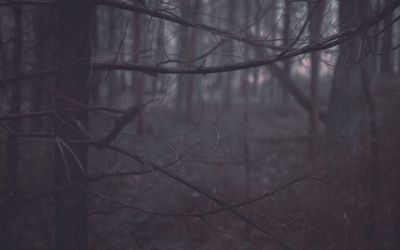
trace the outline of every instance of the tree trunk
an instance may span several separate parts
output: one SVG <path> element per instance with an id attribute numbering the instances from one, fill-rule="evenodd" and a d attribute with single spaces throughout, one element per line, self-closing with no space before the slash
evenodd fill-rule
<path id="1" fill-rule="evenodd" d="M 139 62 L 138 58 L 140 53 L 142 41 L 142 32 L 141 28 L 142 24 L 141 20 L 141 16 L 139 13 L 135 13 L 134 16 L 134 44 L 135 52 L 134 54 L 136 55 L 134 59 L 135 63 Z M 138 107 L 142 104 L 143 100 L 144 83 L 143 81 L 145 80 L 142 73 L 140 72 L 134 72 L 133 75 L 133 87 L 135 103 Z M 138 115 L 136 123 L 136 131 L 138 134 L 142 134 L 144 129 L 143 126 L 143 115 L 141 111 Z"/>
<path id="2" fill-rule="evenodd" d="M 186 97 L 186 119 L 190 122 L 192 121 L 193 117 L 192 118 L 193 112 L 193 104 L 195 77 L 196 76 L 190 75 L 192 76 L 188 76 L 187 90 Z M 190 37 L 190 44 L 191 48 L 189 53 L 190 55 L 190 59 L 194 58 L 196 56 L 197 42 L 198 44 L 197 37 L 198 39 L 197 33 L 199 32 L 195 29 L 192 29 L 191 32 Z M 201 0 L 197 0 L 192 3 L 192 8 L 195 13 L 193 14 L 191 19 L 193 23 L 196 23 L 198 18 L 197 19 L 198 14 L 201 10 Z"/>
<path id="3" fill-rule="evenodd" d="M 18 151 L 19 151 L 18 136 L 8 133 L 6 140 L 6 172 L 7 176 L 6 183 L 6 196 L 7 201 L 11 201 L 17 198 L 19 182 L 18 173 L 19 156 Z M 14 28 L 13 63 L 13 73 L 17 78 L 21 73 L 21 64 L 22 42 L 23 33 L 22 32 L 22 21 L 23 14 L 21 6 L 13 6 L 14 20 Z M 12 240 L 11 226 L 16 216 L 17 211 L 12 208 L 6 208 L 6 210 L 1 212 L 2 219 L 1 232 L 1 244 L 0 242 L 1 249 L 14 249 L 14 244 Z M 11 87 L 11 96 L 9 114 L 16 114 L 20 112 L 21 100 L 21 91 L 20 82 L 16 80 Z M 21 124 L 19 120 L 15 119 L 8 124 L 9 128 L 13 131 L 20 132 Z"/>
<path id="4" fill-rule="evenodd" d="M 55 47 L 55 36 L 49 36 L 49 33 L 54 33 L 56 29 L 56 19 L 54 9 L 53 7 L 43 6 L 37 9 L 35 13 L 34 20 L 35 44 L 37 48 L 35 51 L 35 57 L 37 64 L 37 68 L 39 71 L 52 66 L 55 64 L 55 60 L 54 56 L 56 48 Z M 48 96 L 44 94 L 46 90 L 43 87 L 44 84 L 48 84 L 48 78 L 43 78 L 43 83 L 35 84 L 32 88 L 32 110 L 35 111 L 41 110 L 45 107 L 43 107 L 48 100 Z M 34 131 L 38 131 L 45 127 L 44 125 L 45 120 L 41 117 L 39 117 L 33 120 L 32 129 Z"/>
<path id="5" fill-rule="evenodd" d="M 392 35 L 393 33 L 391 24 L 393 17 L 393 12 L 391 12 L 384 20 L 384 27 L 387 27 L 382 37 L 381 53 L 383 53 L 381 57 L 381 69 L 380 71 L 384 78 L 389 78 L 393 75 L 394 69 L 392 54 L 390 50 L 392 49 Z M 391 1 L 387 0 L 386 0 L 387 5 Z"/>
<path id="6" fill-rule="evenodd" d="M 182 60 L 188 60 L 188 53 L 189 47 L 188 49 L 189 29 L 186 27 L 179 27 L 178 34 L 178 42 L 177 53 Z M 178 75 L 177 78 L 176 109 L 179 117 L 182 115 L 184 100 L 185 87 L 187 79 L 187 75 Z M 189 15 L 188 14 L 188 9 L 190 5 L 190 1 L 186 0 L 179 1 L 179 5 L 181 9 L 181 15 L 183 19 L 187 19 Z"/>
<path id="7" fill-rule="evenodd" d="M 164 56 L 163 57 L 164 37 L 164 29 L 165 25 L 164 24 L 164 20 L 160 19 L 158 22 L 157 33 L 158 34 L 157 38 L 155 42 L 155 56 L 156 62 L 161 61 L 163 60 Z M 158 78 L 161 78 L 162 80 L 162 76 L 158 76 L 160 77 L 153 77 L 152 82 L 152 86 L 153 98 L 157 98 L 160 85 L 159 87 L 158 85 L 160 84 L 158 83 L 163 81 Z"/>
<path id="8" fill-rule="evenodd" d="M 283 43 L 283 47 L 286 48 L 291 42 L 291 22 L 292 8 L 292 4 L 290 0 L 285 0 L 285 6 L 284 23 L 283 36 L 282 34 Z M 286 90 L 286 89 L 282 88 L 282 108 L 285 109 L 288 107 L 289 103 L 289 95 Z M 286 75 L 287 74 L 290 78 L 291 72 L 291 63 L 290 59 L 287 59 L 283 61 L 283 69 Z"/>
<path id="9" fill-rule="evenodd" d="M 178 83 L 177 90 L 177 110 L 180 115 L 184 114 L 184 119 L 191 122 L 191 116 L 193 91 L 194 77 L 193 75 L 179 75 L 177 83 Z M 194 57 L 196 48 L 196 34 L 197 30 L 186 27 L 179 27 L 179 40 L 180 46 L 179 51 L 179 55 L 180 60 L 185 61 L 191 60 Z M 182 13 L 182 17 L 187 20 L 195 21 L 196 20 L 195 16 L 198 14 L 191 12 L 200 7 L 200 1 L 185 0 L 181 0 L 180 4 Z M 191 63 L 185 63 L 181 66 L 186 67 L 192 65 Z"/>
<path id="10" fill-rule="evenodd" d="M 100 47 L 99 29 L 100 25 L 99 24 L 99 20 L 101 20 L 100 9 L 98 6 L 92 6 L 91 13 L 91 31 L 90 29 L 91 41 L 92 47 L 95 48 L 93 52 L 95 54 L 92 56 L 97 57 L 96 49 Z M 90 91 L 89 102 L 90 104 L 95 106 L 98 105 L 99 101 L 101 101 L 100 94 L 101 85 L 102 79 L 102 75 L 95 71 L 94 70 L 92 78 L 89 83 L 90 88 L 89 93 Z"/>
<path id="11" fill-rule="evenodd" d="M 320 52 L 312 52 L 310 56 L 311 58 L 311 66 L 310 93 L 311 111 L 309 115 L 309 131 L 311 139 L 310 142 L 310 154 L 312 160 L 315 156 L 317 147 L 317 139 L 319 132 L 319 115 L 318 90 L 320 67 Z M 309 2 L 309 11 L 311 14 L 309 30 L 310 28 L 310 44 L 316 44 L 321 38 L 321 28 L 323 17 L 324 8 L 325 2 L 324 0 L 320 0 L 316 2 Z"/>
<path id="12" fill-rule="evenodd" d="M 8 59 L 5 46 L 6 47 L 4 43 L 0 43 L 0 52 L 1 72 L 3 75 L 3 77 L 6 77 L 8 72 L 7 67 L 8 63 Z M 4 40 L 4 36 L 2 28 L 0 26 L 0 38 L 2 42 Z M 3 23 L 4 21 L 4 17 L 0 15 L 0 23 Z M 0 105 L 2 105 L 5 103 L 1 102 L 0 101 Z"/>
<path id="13" fill-rule="evenodd" d="M 63 99 L 55 98 L 55 107 L 58 114 L 54 121 L 55 125 L 55 133 L 57 137 L 55 161 L 55 183 L 56 187 L 55 200 L 55 249 L 62 250 L 80 249 L 78 250 L 88 249 L 88 224 L 87 211 L 88 199 L 86 191 L 88 187 L 86 180 L 87 156 L 87 146 L 83 144 L 74 144 L 69 140 L 80 140 L 85 138 L 80 131 L 87 128 L 88 116 L 86 112 L 76 110 L 75 106 Z M 57 0 L 57 14 L 59 19 L 57 36 L 58 42 L 58 63 L 62 66 L 58 73 L 55 88 L 55 93 L 60 93 L 76 102 L 87 105 L 88 101 L 87 84 L 90 72 L 90 61 L 91 53 L 90 34 L 91 0 Z"/>
<path id="14" fill-rule="evenodd" d="M 235 79 L 235 73 L 237 72 L 231 72 L 227 74 L 226 75 L 224 84 L 223 97 L 223 104 L 224 108 L 228 110 L 230 109 L 232 105 L 233 85 L 233 79 Z M 231 27 L 235 27 L 238 22 L 235 13 L 237 13 L 237 8 L 238 2 L 236 1 L 232 1 L 229 3 L 228 16 L 228 20 L 231 26 Z M 228 47 L 227 52 L 230 56 L 234 54 L 234 41 L 228 41 Z"/>
<path id="15" fill-rule="evenodd" d="M 370 186 L 376 184 L 376 176 L 372 176 L 366 167 L 368 164 L 367 153 L 369 149 L 368 139 L 368 127 L 366 109 L 366 100 L 364 92 L 362 65 L 366 60 L 366 41 L 360 36 L 351 39 L 341 44 L 329 101 L 329 110 L 326 129 L 329 143 L 329 149 L 333 152 L 331 170 L 331 177 L 337 186 L 331 195 L 333 202 L 332 207 L 333 211 L 341 225 L 340 231 L 345 239 L 343 243 L 348 249 L 371 249 L 371 242 L 372 238 L 369 233 L 371 222 L 375 219 L 375 215 L 370 213 L 372 204 Z M 345 30 L 355 27 L 362 22 L 364 13 L 362 11 L 366 2 L 359 0 L 346 1 L 342 0 L 339 3 L 339 30 Z"/>
<path id="16" fill-rule="evenodd" d="M 112 8 L 111 8 L 107 10 L 108 23 L 107 28 L 108 35 L 107 44 L 107 48 L 110 50 L 116 49 L 114 47 L 117 35 L 118 30 L 117 26 L 118 22 L 118 13 L 116 9 Z M 122 77 L 121 77 L 119 73 L 115 72 L 111 72 L 109 78 L 109 82 L 107 86 L 108 91 L 107 92 L 107 103 L 108 107 L 113 105 L 113 100 L 116 90 L 121 85 L 119 84 L 110 84 L 114 82 L 116 83 L 120 83 Z"/>

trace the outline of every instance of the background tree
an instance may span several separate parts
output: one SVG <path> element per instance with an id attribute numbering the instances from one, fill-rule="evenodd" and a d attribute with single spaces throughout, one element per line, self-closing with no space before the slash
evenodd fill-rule
<path id="1" fill-rule="evenodd" d="M 334 180 L 342 180 L 340 184 L 341 191 L 336 193 L 334 201 L 339 207 L 337 216 L 345 215 L 342 223 L 343 231 L 351 234 L 354 240 L 344 243 L 357 247 L 362 246 L 366 248 L 371 247 L 368 242 L 374 238 L 368 231 L 375 231 L 373 223 L 376 214 L 369 209 L 376 201 L 376 196 L 373 186 L 377 185 L 376 170 L 371 171 L 365 168 L 368 164 L 368 153 L 369 147 L 366 117 L 366 99 L 363 89 L 366 80 L 363 76 L 362 68 L 367 56 L 366 41 L 362 36 L 350 40 L 341 44 L 339 50 L 339 55 L 334 77 L 330 99 L 327 126 L 327 131 L 330 142 L 330 146 L 336 159 L 333 163 Z M 364 2 L 358 1 L 339 1 L 339 26 L 342 31 L 361 23 L 366 15 Z M 379 166 L 369 166 L 375 168 Z"/>
<path id="2" fill-rule="evenodd" d="M 310 122 L 310 135 L 311 137 L 310 152 L 312 159 L 315 155 L 315 152 L 317 148 L 316 141 L 320 130 L 319 107 L 319 96 L 318 91 L 320 68 L 320 56 L 319 52 L 312 52 L 310 55 L 311 62 L 310 69 L 310 93 L 311 111 L 309 116 Z M 321 30 L 323 18 L 323 14 L 325 9 L 325 0 L 321 0 L 316 2 L 309 2 L 308 7 L 310 14 L 310 23 L 309 27 L 310 37 L 310 43 L 313 44 L 318 43 L 321 37 Z"/>

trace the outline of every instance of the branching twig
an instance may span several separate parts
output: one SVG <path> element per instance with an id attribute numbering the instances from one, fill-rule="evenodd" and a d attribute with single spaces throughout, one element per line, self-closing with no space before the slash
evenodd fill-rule
<path id="1" fill-rule="evenodd" d="M 135 119 L 142 110 L 146 107 L 149 102 L 142 106 L 139 106 L 135 105 L 128 109 L 118 120 L 111 131 L 100 141 L 98 145 L 103 148 L 109 145 L 119 134 L 126 125 L 131 121 Z"/>

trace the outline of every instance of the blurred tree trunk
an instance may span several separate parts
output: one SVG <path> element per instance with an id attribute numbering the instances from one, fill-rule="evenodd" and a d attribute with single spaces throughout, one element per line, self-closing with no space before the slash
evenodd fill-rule
<path id="1" fill-rule="evenodd" d="M 309 117 L 309 131 L 311 139 L 310 144 L 310 155 L 312 160 L 315 156 L 317 145 L 317 139 L 319 132 L 319 104 L 318 100 L 319 96 L 318 85 L 319 85 L 320 63 L 320 53 L 316 51 L 311 53 L 311 66 L 310 93 L 311 111 Z M 319 42 L 322 36 L 321 32 L 321 28 L 323 19 L 323 15 L 325 7 L 325 0 L 320 0 L 316 2 L 309 2 L 308 5 L 309 13 L 311 13 L 309 28 L 310 32 L 310 44 L 315 44 Z"/>
<path id="2" fill-rule="evenodd" d="M 244 76 L 241 80 L 241 88 L 243 100 L 243 142 L 243 157 L 245 172 L 244 176 L 245 178 L 245 186 L 244 184 L 245 197 L 248 198 L 251 196 L 251 189 L 250 176 L 251 172 L 250 165 L 250 154 L 248 136 L 249 110 L 249 93 L 250 83 L 249 78 L 251 74 L 255 77 L 254 70 L 249 70 L 245 72 Z M 251 4 L 255 5 L 254 1 L 250 1 L 245 3 L 244 9 L 247 23 L 251 22 Z M 247 48 L 245 48 L 244 55 L 246 58 L 250 58 L 251 51 Z M 255 82 L 255 78 L 252 80 Z"/>
<path id="3" fill-rule="evenodd" d="M 230 109 L 232 105 L 233 87 L 233 79 L 235 79 L 235 72 L 230 72 L 226 74 L 224 85 L 223 98 L 223 104 L 224 108 L 229 110 Z M 229 27 L 233 27 L 236 28 L 237 21 L 238 19 L 236 15 L 237 13 L 237 8 L 238 2 L 236 1 L 232 1 L 229 3 L 228 14 Z M 234 54 L 235 44 L 233 40 L 232 41 L 228 41 L 228 47 L 227 52 L 229 56 L 233 56 Z"/>
<path id="4" fill-rule="evenodd" d="M 7 76 L 7 70 L 8 60 L 6 52 L 5 44 L 1 42 L 0 47 L 0 51 L 1 73 L 3 74 L 3 78 Z M 0 25 L 0 37 L 1 41 L 6 40 L 4 39 L 5 35 L 3 33 L 2 27 Z M 0 16 L 0 23 L 4 23 L 3 22 L 4 17 L 1 14 Z M 0 105 L 2 105 L 5 103 L 1 102 L 0 101 Z M 2 92 L 1 94 L 3 94 Z"/>
<path id="5" fill-rule="evenodd" d="M 291 17 L 293 13 L 292 8 L 292 4 L 290 0 L 285 0 L 284 19 L 284 25 L 282 37 L 283 41 L 283 47 L 285 48 L 290 45 L 291 41 Z M 285 110 L 288 107 L 289 103 L 289 95 L 286 90 L 286 89 L 282 88 L 282 106 Z M 287 59 L 283 61 L 283 69 L 285 73 L 289 76 L 291 76 L 291 59 Z"/>
<path id="6" fill-rule="evenodd" d="M 270 74 L 270 76 L 267 81 L 266 80 L 263 84 L 262 90 L 261 92 L 263 100 L 268 97 L 268 102 L 269 106 L 275 109 L 276 101 L 276 95 L 277 85 L 276 78 Z M 276 24 L 277 12 L 277 2 L 273 1 L 271 4 L 271 11 L 270 9 L 271 14 L 269 16 L 268 14 L 267 30 L 273 30 Z M 276 41 L 276 32 L 269 32 L 268 35 L 269 35 L 268 39 L 270 39 L 273 41 L 273 45 L 277 45 Z M 268 93 L 266 93 L 267 88 L 268 89 Z"/>
<path id="7" fill-rule="evenodd" d="M 195 75 L 179 75 L 177 82 L 177 110 L 180 115 L 184 114 L 184 119 L 190 122 L 192 119 L 193 91 Z M 180 46 L 179 51 L 179 58 L 183 63 L 183 67 L 187 67 L 194 64 L 189 62 L 185 62 L 194 58 L 196 50 L 197 38 L 197 30 L 183 26 L 179 28 L 179 42 Z M 197 0 L 180 0 L 181 14 L 184 19 L 196 22 L 197 11 L 201 8 L 201 1 Z"/>
<path id="8" fill-rule="evenodd" d="M 369 65 L 370 70 L 372 73 L 373 71 L 375 75 L 378 75 L 380 71 L 380 61 L 382 60 L 378 60 L 375 58 L 371 58 Z M 378 52 L 380 49 L 380 43 L 382 39 L 373 39 L 375 40 L 371 41 L 371 45 L 373 49 L 373 51 Z M 370 7 L 373 7 L 374 15 L 378 14 L 381 10 L 381 2 L 380 0 L 376 0 L 375 4 L 372 6 Z M 375 25 L 372 29 L 372 34 L 375 34 L 379 32 L 381 27 L 380 27 L 379 23 L 378 25 Z"/>
<path id="9" fill-rule="evenodd" d="M 107 9 L 107 18 L 108 16 L 107 22 L 108 20 L 107 31 L 108 37 L 106 37 L 107 41 L 107 47 L 110 51 L 111 50 L 115 49 L 115 45 L 116 37 L 118 37 L 117 33 L 119 29 L 117 28 L 118 26 L 118 11 L 113 8 L 109 8 L 111 9 Z M 113 100 L 115 92 L 116 92 L 115 89 L 118 89 L 119 84 L 120 81 L 119 76 L 120 76 L 118 72 L 111 72 L 109 76 L 109 81 L 107 87 L 108 87 L 107 96 L 107 102 L 108 106 L 112 106 L 113 104 Z M 118 84 L 111 84 L 114 83 L 118 83 Z"/>
<path id="10" fill-rule="evenodd" d="M 193 119 L 193 105 L 195 77 L 194 75 L 190 75 L 187 83 L 186 104 L 186 118 L 190 123 Z M 190 54 L 189 59 L 195 58 L 198 45 L 198 39 L 201 39 L 196 35 L 199 31 L 195 29 L 191 29 L 190 40 L 190 44 L 191 48 L 189 54 Z M 194 12 L 191 16 L 191 21 L 194 23 L 198 22 L 198 17 L 201 10 L 201 0 L 195 0 L 192 4 L 191 8 Z"/>
<path id="11" fill-rule="evenodd" d="M 133 41 L 134 45 L 134 62 L 137 63 L 139 62 L 138 58 L 139 58 L 142 47 L 142 24 L 141 15 L 138 13 L 134 13 L 134 37 Z M 145 78 L 141 72 L 133 72 L 133 87 L 135 103 L 138 106 L 142 105 L 143 100 L 144 82 Z M 136 123 L 136 131 L 139 135 L 143 133 L 143 115 L 141 111 L 138 115 Z"/>
<path id="12" fill-rule="evenodd" d="M 91 23 L 91 43 L 93 47 L 94 48 L 92 53 L 96 53 L 96 54 L 93 54 L 93 57 L 97 57 L 97 47 L 98 49 L 100 46 L 100 42 L 101 40 L 98 34 L 99 32 L 99 22 L 102 18 L 101 13 L 98 6 L 92 6 L 91 13 L 92 22 Z M 90 90 L 89 103 L 95 106 L 101 101 L 100 95 L 100 91 L 102 79 L 102 75 L 95 71 L 93 73 L 92 80 L 90 80 L 89 87 L 90 85 Z"/>
<path id="13" fill-rule="evenodd" d="M 9 133 L 6 139 L 6 194 L 5 196 L 7 201 L 11 201 L 17 198 L 19 182 L 18 174 L 19 162 L 19 144 L 17 135 Z M 13 7 L 14 20 L 13 49 L 13 61 L 12 63 L 14 76 L 18 77 L 21 73 L 21 67 L 23 35 L 22 29 L 23 21 L 23 17 L 22 6 L 18 5 Z M 6 250 L 15 248 L 12 239 L 11 226 L 16 217 L 16 213 L 15 208 L 6 208 L 6 210 L 1 212 L 2 219 L 1 232 L 1 248 Z M 21 89 L 19 81 L 15 81 L 11 87 L 11 97 L 9 107 L 9 114 L 15 114 L 20 113 L 21 101 Z M 9 129 L 15 132 L 20 132 L 21 126 L 19 119 L 15 119 L 8 123 L 7 125 Z"/>
<path id="14" fill-rule="evenodd" d="M 387 16 L 385 17 L 384 22 L 384 26 L 386 29 L 384 33 L 383 33 L 381 45 L 381 53 L 383 53 L 381 57 L 381 64 L 380 62 L 381 69 L 380 71 L 384 78 L 388 78 L 392 77 L 394 70 L 393 60 L 391 51 L 392 47 L 392 40 L 393 30 L 391 24 L 391 23 L 393 19 L 393 12 L 392 12 Z M 386 4 L 389 4 L 391 0 L 385 0 Z"/>
<path id="15" fill-rule="evenodd" d="M 86 170 L 87 172 L 87 145 L 73 143 L 69 140 L 80 140 L 85 138 L 81 131 L 88 128 L 88 113 L 79 110 L 70 102 L 60 98 L 55 98 L 55 106 L 58 115 L 55 119 L 56 148 L 55 163 L 55 183 L 56 187 L 55 200 L 55 249 L 62 250 L 80 249 L 78 250 L 88 249 L 88 227 L 87 208 L 88 204 Z M 58 52 L 58 63 L 62 66 L 58 73 L 54 90 L 77 103 L 88 105 L 87 83 L 90 73 L 90 63 L 91 51 L 90 36 L 91 0 L 57 0 L 58 28 L 57 32 Z M 73 191 L 67 189 L 75 189 Z"/>
<path id="16" fill-rule="evenodd" d="M 380 73 L 382 77 L 379 77 L 380 81 L 376 83 L 381 91 L 386 93 L 381 96 L 380 94 L 372 93 L 370 85 L 371 73 L 366 66 L 363 68 L 364 84 L 364 90 L 370 117 L 368 119 L 370 139 L 370 161 L 368 165 L 368 172 L 370 175 L 370 195 L 372 202 L 368 212 L 374 216 L 372 220 L 368 221 L 369 225 L 368 237 L 371 239 L 371 245 L 377 249 L 398 249 L 400 245 L 399 235 L 400 229 L 398 225 L 400 214 L 399 210 L 400 206 L 400 200 L 398 197 L 398 192 L 400 187 L 398 183 L 399 170 L 398 166 L 399 158 L 398 150 L 392 150 L 390 145 L 397 145 L 400 137 L 398 131 L 400 121 L 397 115 L 400 105 L 396 90 L 388 91 L 386 88 L 392 84 L 397 85 L 398 82 L 394 81 L 394 54 L 392 40 L 396 25 L 391 25 L 393 18 L 395 12 L 391 12 L 383 21 L 383 26 L 387 29 L 381 36 L 374 39 L 381 42 L 381 49 L 375 50 L 384 54 L 380 57 L 372 57 L 371 60 L 380 61 L 381 68 Z M 385 0 L 382 8 L 384 8 L 393 1 Z M 375 98 L 381 99 L 376 103 Z"/>
<path id="17" fill-rule="evenodd" d="M 226 77 L 226 73 L 220 73 L 215 75 L 212 82 L 207 90 L 212 93 L 211 94 L 211 98 L 212 97 L 211 101 L 216 102 L 218 102 L 222 103 L 223 97 L 224 99 L 223 92 L 223 86 L 224 88 L 223 81 L 224 83 Z M 217 7 L 223 2 L 215 2 L 214 0 L 213 5 L 205 5 L 205 8 L 209 8 L 211 16 L 221 16 L 226 11 L 222 8 Z M 215 59 L 215 62 L 220 65 L 223 63 L 223 59 L 224 58 L 220 57 Z M 221 19 L 217 19 L 216 21 L 215 19 L 215 26 L 219 27 L 221 23 Z"/>
<path id="18" fill-rule="evenodd" d="M 34 20 L 34 28 L 36 49 L 35 50 L 35 58 L 38 66 L 38 70 L 42 70 L 49 67 L 53 66 L 55 63 L 55 58 L 54 56 L 56 48 L 55 47 L 55 39 L 54 34 L 56 22 L 56 18 L 54 8 L 46 6 L 42 6 L 36 9 Z M 44 84 L 48 84 L 48 78 L 43 78 L 43 83 L 35 84 L 32 88 L 32 110 L 37 111 L 43 109 L 46 102 L 48 100 L 45 95 L 46 89 L 42 88 Z M 40 117 L 33 120 L 32 128 L 34 131 L 38 131 L 44 127 L 44 119 Z"/>
<path id="19" fill-rule="evenodd" d="M 157 38 L 155 42 L 155 56 L 156 62 L 162 61 L 164 57 L 163 55 L 164 39 L 164 20 L 160 19 L 158 22 L 157 33 L 158 34 Z M 157 97 L 159 87 L 158 83 L 163 81 L 159 80 L 163 77 L 161 76 L 157 77 L 153 77 L 152 82 L 152 86 L 153 98 Z"/>
<path id="20" fill-rule="evenodd" d="M 330 149 L 333 153 L 332 159 L 331 178 L 337 185 L 331 196 L 333 200 L 332 209 L 341 225 L 340 232 L 345 239 L 343 243 L 348 249 L 379 249 L 374 247 L 375 235 L 372 235 L 376 214 L 374 210 L 376 194 L 373 187 L 377 185 L 376 167 L 369 163 L 368 155 L 370 148 L 368 127 L 367 100 L 364 90 L 363 67 L 367 60 L 366 39 L 360 35 L 341 44 L 329 101 L 329 110 L 326 127 Z M 364 19 L 366 7 L 369 3 L 361 0 L 354 0 L 350 1 L 343 0 L 339 2 L 339 30 L 346 30 L 359 25 Z"/>
<path id="21" fill-rule="evenodd" d="M 183 26 L 178 28 L 178 51 L 177 53 L 179 58 L 183 61 L 188 60 L 189 40 L 189 28 Z M 188 78 L 188 76 L 184 75 L 177 75 L 177 86 L 176 107 L 178 116 L 182 116 L 184 101 L 184 95 Z M 180 0 L 179 5 L 181 9 L 181 15 L 183 19 L 187 20 L 189 17 L 190 0 Z M 185 65 L 182 66 L 185 67 Z"/>

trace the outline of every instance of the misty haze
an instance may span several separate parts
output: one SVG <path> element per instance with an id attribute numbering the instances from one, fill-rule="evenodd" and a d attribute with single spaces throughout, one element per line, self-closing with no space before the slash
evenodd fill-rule
<path id="1" fill-rule="evenodd" d="M 0 0 L 0 250 L 7 250 L 196 250 L 288 250 L 399 250 L 400 244 L 400 0 Z"/>

